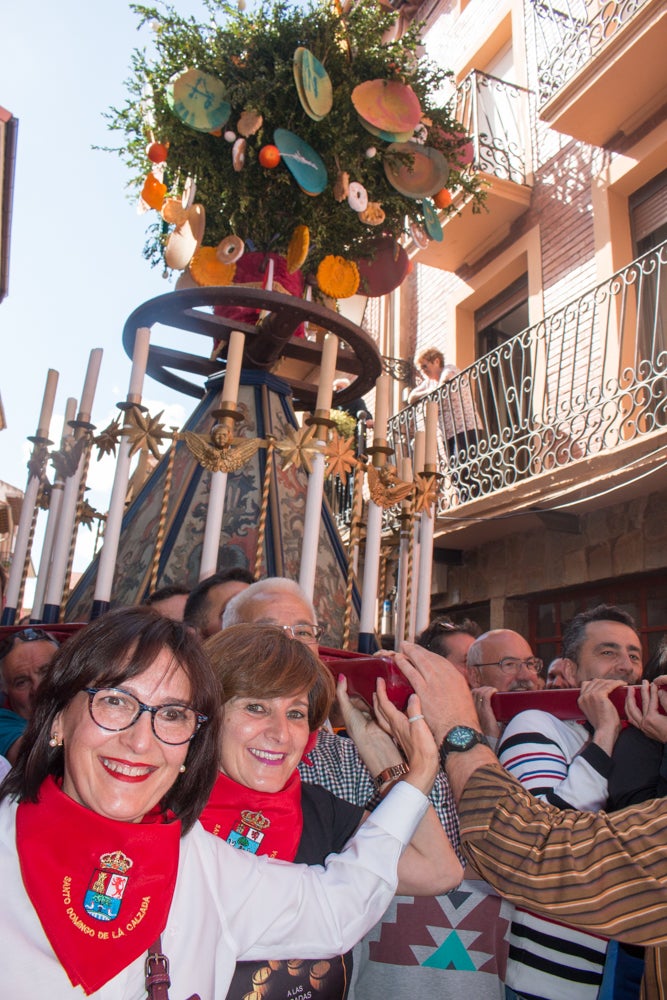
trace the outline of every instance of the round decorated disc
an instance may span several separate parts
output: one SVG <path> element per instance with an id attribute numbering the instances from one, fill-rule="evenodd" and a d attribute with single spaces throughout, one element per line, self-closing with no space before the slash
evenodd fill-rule
<path id="1" fill-rule="evenodd" d="M 231 112 L 231 105 L 225 100 L 226 92 L 224 84 L 218 78 L 196 69 L 189 69 L 173 77 L 167 87 L 166 96 L 170 108 L 186 125 L 198 131 L 209 132 L 221 128 L 227 121 Z"/>
<path id="2" fill-rule="evenodd" d="M 408 273 L 409 259 L 405 249 L 398 244 L 391 236 L 380 236 L 375 242 L 375 251 L 371 258 L 357 261 L 360 277 L 359 293 L 371 297 L 376 297 L 388 294 L 400 285 Z"/>
<path id="3" fill-rule="evenodd" d="M 274 130 L 274 143 L 280 151 L 283 161 L 290 171 L 298 184 L 307 194 L 314 195 L 320 194 L 325 188 L 328 180 L 326 166 L 317 152 L 308 144 L 295 134 L 285 129 L 278 129 Z"/>
<path id="4" fill-rule="evenodd" d="M 372 125 L 384 131 L 401 133 L 408 132 L 412 133 L 419 122 L 422 114 L 419 99 L 410 86 L 397 81 L 377 80 L 366 81 L 354 88 L 351 96 L 352 102 L 359 115 Z"/>
<path id="5" fill-rule="evenodd" d="M 315 120 L 322 120 L 331 110 L 333 102 L 333 91 L 331 81 L 322 63 L 307 49 L 303 49 L 301 61 L 301 78 L 306 104 L 304 108 L 309 116 Z"/>
<path id="6" fill-rule="evenodd" d="M 442 242 L 443 238 L 443 230 L 435 207 L 432 201 L 426 199 L 422 201 L 422 209 L 424 217 L 424 227 L 428 236 L 436 242 Z"/>
<path id="7" fill-rule="evenodd" d="M 385 174 L 390 184 L 404 196 L 418 199 L 422 199 L 434 194 L 444 187 L 448 178 L 449 168 L 444 156 L 436 149 L 413 142 L 393 143 L 387 150 L 384 164 Z M 402 157 L 392 157 L 390 153 L 401 154 L 409 154 L 409 159 Z"/>
<path id="8" fill-rule="evenodd" d="M 402 142 L 408 141 L 413 135 L 413 131 L 401 133 L 390 132 L 377 128 L 369 122 L 364 119 L 359 115 L 360 124 L 372 135 L 389 143 Z"/>

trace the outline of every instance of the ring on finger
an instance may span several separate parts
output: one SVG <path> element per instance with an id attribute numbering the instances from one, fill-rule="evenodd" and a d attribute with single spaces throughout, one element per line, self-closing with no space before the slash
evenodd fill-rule
<path id="1" fill-rule="evenodd" d="M 425 718 L 423 714 L 419 714 L 408 718 L 408 722 L 411 723 L 421 720 Z"/>

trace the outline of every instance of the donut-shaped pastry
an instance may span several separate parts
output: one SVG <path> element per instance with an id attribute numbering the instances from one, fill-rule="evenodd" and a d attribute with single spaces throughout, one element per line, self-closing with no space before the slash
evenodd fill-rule
<path id="1" fill-rule="evenodd" d="M 246 143 L 246 138 L 238 138 L 234 143 L 232 149 L 232 155 L 233 167 L 236 172 L 240 172 L 243 168 L 245 163 Z"/>
<path id="2" fill-rule="evenodd" d="M 365 211 L 368 206 L 368 195 L 364 186 L 357 182 L 350 182 L 348 192 L 348 204 L 355 212 L 360 213 Z"/>
<path id="3" fill-rule="evenodd" d="M 221 262 L 225 264 L 233 264 L 244 254 L 244 242 L 237 235 L 230 235 L 221 241 L 216 248 L 216 258 Z"/>
<path id="4" fill-rule="evenodd" d="M 368 202 L 367 208 L 358 214 L 361 221 L 368 225 L 374 226 L 381 225 L 385 220 L 385 213 L 381 206 L 381 204 L 377 202 Z"/>

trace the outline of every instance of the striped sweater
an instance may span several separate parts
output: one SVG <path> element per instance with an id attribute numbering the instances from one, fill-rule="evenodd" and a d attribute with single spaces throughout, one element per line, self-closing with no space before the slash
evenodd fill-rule
<path id="1" fill-rule="evenodd" d="M 577 808 L 597 811 L 605 805 L 608 791 L 607 780 L 612 760 L 600 747 L 589 742 L 589 730 L 581 724 L 562 721 L 547 713 L 539 711 L 527 711 L 519 714 L 508 724 L 498 750 L 499 762 L 535 796 L 559 808 Z M 606 940 L 540 917 L 520 907 L 515 907 L 510 927 L 506 983 L 518 994 L 531 1000 L 595 1000 L 602 979 L 607 944 Z"/>
<path id="2" fill-rule="evenodd" d="M 611 814 L 597 813 L 563 812 L 537 801 L 497 764 L 479 768 L 469 779 L 459 802 L 460 829 L 465 853 L 480 874 L 501 894 L 519 905 L 586 930 L 636 944 L 667 944 L 667 799 L 655 800 Z"/>

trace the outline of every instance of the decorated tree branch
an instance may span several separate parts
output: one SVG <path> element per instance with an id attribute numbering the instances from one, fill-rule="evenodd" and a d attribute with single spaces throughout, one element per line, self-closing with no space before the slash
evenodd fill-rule
<path id="1" fill-rule="evenodd" d="M 152 262 L 187 274 L 187 281 L 202 285 L 262 282 L 268 255 L 275 259 L 274 288 L 302 295 L 304 278 L 324 295 L 336 300 L 359 292 L 375 295 L 372 264 L 379 250 L 393 249 L 398 285 L 407 271 L 406 241 L 422 246 L 430 239 L 442 240 L 441 212 L 453 211 L 451 194 L 462 188 L 481 207 L 484 195 L 470 159 L 469 136 L 437 98 L 450 74 L 421 56 L 419 24 L 412 24 L 398 39 L 395 13 L 373 0 L 343 5 L 322 0 L 298 8 L 280 0 L 263 3 L 247 13 L 218 0 L 203 0 L 210 19 L 204 23 L 180 16 L 174 7 L 132 6 L 142 23 L 155 28 L 152 49 L 134 52 L 126 105 L 108 112 L 109 127 L 125 136 L 119 151 L 132 171 L 131 185 L 151 215 L 144 255 Z"/>

